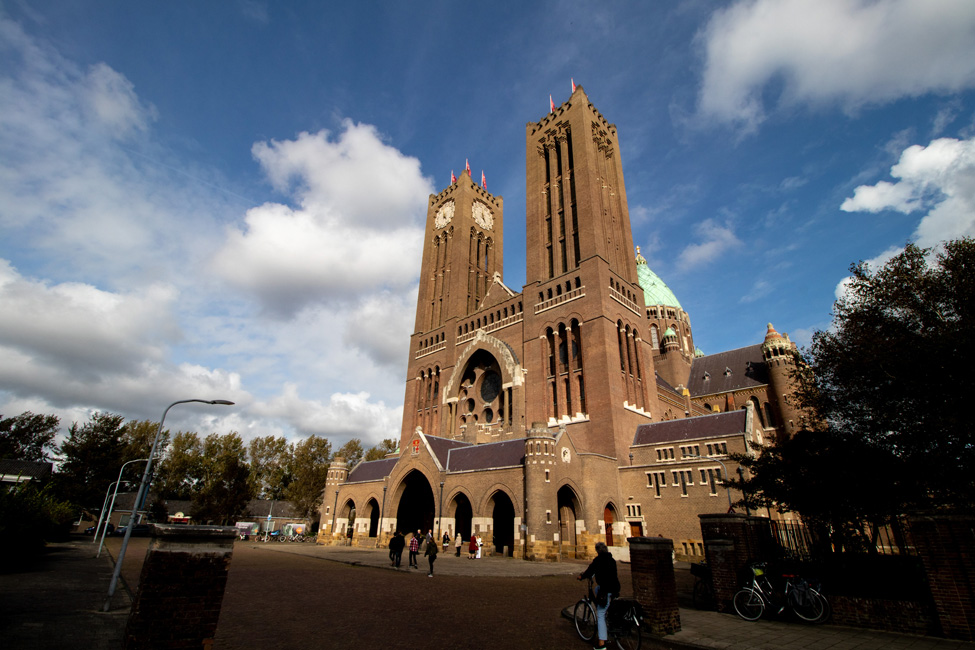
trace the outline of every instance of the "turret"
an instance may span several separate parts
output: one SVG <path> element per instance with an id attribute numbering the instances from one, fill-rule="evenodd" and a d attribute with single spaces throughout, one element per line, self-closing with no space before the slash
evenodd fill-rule
<path id="1" fill-rule="evenodd" d="M 772 324 L 768 323 L 766 336 L 762 346 L 763 358 L 768 369 L 770 389 L 773 394 L 778 420 L 775 424 L 787 436 L 792 436 L 799 427 L 799 412 L 795 405 L 793 395 L 795 387 L 794 375 L 798 353 L 796 345 L 789 338 L 787 334 L 781 335 L 775 330 Z"/>

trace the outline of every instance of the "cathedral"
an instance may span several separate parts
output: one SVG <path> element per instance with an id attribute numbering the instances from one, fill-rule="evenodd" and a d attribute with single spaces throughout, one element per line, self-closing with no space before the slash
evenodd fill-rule
<path id="1" fill-rule="evenodd" d="M 338 457 L 330 467 L 322 505 L 318 543 L 383 547 L 395 531 L 432 530 L 436 538 L 479 535 L 489 553 L 533 560 L 592 557 L 597 541 L 605 541 L 617 556 L 627 556 L 627 536 L 662 536 L 673 540 L 677 555 L 692 558 L 704 554 L 697 514 L 726 512 L 739 495 L 724 487 L 725 476 L 739 470 L 728 454 L 749 452 L 749 441 L 762 442 L 793 432 L 798 416 L 788 399 L 795 345 L 770 325 L 763 343 L 707 356 L 695 347 L 689 314 L 633 245 L 617 129 L 598 112 L 580 85 L 566 102 L 526 128 L 526 285 L 517 293 L 503 282 L 503 200 L 479 186 L 467 171 L 438 194 L 429 197 L 414 333 L 411 338 L 399 450 L 382 459 L 360 463 L 351 469 Z"/>

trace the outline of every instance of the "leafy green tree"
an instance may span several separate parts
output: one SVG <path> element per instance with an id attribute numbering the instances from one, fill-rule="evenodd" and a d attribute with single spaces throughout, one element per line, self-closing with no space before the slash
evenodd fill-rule
<path id="1" fill-rule="evenodd" d="M 194 518 L 202 521 L 233 522 L 245 511 L 248 503 L 252 497 L 252 490 L 250 482 L 250 468 L 247 462 L 247 450 L 239 434 L 234 432 L 225 435 L 211 434 L 202 441 L 202 457 L 198 466 L 199 472 L 193 489 L 192 504 Z"/>
<path id="2" fill-rule="evenodd" d="M 350 471 L 363 459 L 364 453 L 361 440 L 357 438 L 352 438 L 343 445 L 339 450 L 335 452 L 335 456 L 344 458 Z"/>
<path id="3" fill-rule="evenodd" d="M 395 451 L 398 447 L 398 442 L 393 439 L 389 438 L 383 440 L 377 445 L 369 449 L 364 456 L 364 461 L 381 460 L 388 454 Z"/>
<path id="4" fill-rule="evenodd" d="M 4 418 L 0 414 L 0 458 L 16 459 L 37 462 L 51 461 L 50 453 L 54 451 L 54 439 L 59 429 L 59 419 L 52 415 L 40 415 L 27 411 L 19 415 L 9 418 Z"/>
<path id="5" fill-rule="evenodd" d="M 178 432 L 173 438 L 165 455 L 155 471 L 155 477 L 153 483 L 153 491 L 164 498 L 173 499 L 188 500 L 192 497 L 195 484 L 203 472 L 201 465 L 203 454 L 203 446 L 197 434 L 192 432 Z"/>
<path id="6" fill-rule="evenodd" d="M 123 418 L 120 414 L 94 413 L 84 425 L 72 424 L 65 439 L 57 449 L 63 461 L 55 478 L 59 496 L 78 506 L 96 511 L 101 507 L 107 489 L 117 478 L 124 459 Z"/>
<path id="7" fill-rule="evenodd" d="M 292 479 L 294 447 L 284 438 L 269 436 L 252 439 L 248 446 L 248 450 L 251 472 L 251 482 L 254 488 L 256 496 L 260 498 L 280 500 Z"/>
<path id="8" fill-rule="evenodd" d="M 294 477 L 284 494 L 291 503 L 299 516 L 317 519 L 331 458 L 331 444 L 327 439 L 312 435 L 294 446 Z"/>
<path id="9" fill-rule="evenodd" d="M 758 458 L 741 457 L 740 461 L 751 469 L 752 477 L 742 485 L 753 504 L 775 504 L 828 524 L 835 532 L 881 525 L 910 508 L 965 507 L 975 501 L 975 431 L 966 404 L 975 384 L 970 369 L 975 361 L 975 240 L 967 238 L 949 242 L 938 252 L 911 244 L 877 271 L 862 262 L 853 266 L 845 295 L 834 304 L 832 327 L 815 333 L 797 373 L 797 404 L 815 416 L 811 430 L 774 446 L 762 448 Z"/>
<path id="10" fill-rule="evenodd" d="M 68 503 L 56 497 L 52 492 L 51 485 L 39 486 L 33 483 L 25 483 L 10 489 L 0 489 L 0 567 L 13 567 L 22 561 L 25 553 L 37 553 L 42 549 L 46 541 L 59 541 L 66 538 L 76 514 L 75 508 Z"/>
<path id="11" fill-rule="evenodd" d="M 124 445 L 123 456 L 126 461 L 148 457 L 158 429 L 158 422 L 146 420 L 141 421 L 131 420 L 124 425 L 123 438 Z M 156 450 L 156 459 L 154 465 L 163 457 L 169 442 L 170 435 L 169 430 L 163 430 L 159 438 Z"/>

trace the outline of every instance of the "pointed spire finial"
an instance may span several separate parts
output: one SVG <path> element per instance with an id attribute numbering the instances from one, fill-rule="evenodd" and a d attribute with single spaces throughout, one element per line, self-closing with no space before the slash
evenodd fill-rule
<path id="1" fill-rule="evenodd" d="M 451 172 L 451 185 L 456 183 L 457 181 L 457 179 L 452 169 Z"/>
<path id="2" fill-rule="evenodd" d="M 574 78 L 570 78 L 571 82 L 571 87 L 573 94 L 576 90 L 576 85 L 574 82 Z"/>
<path id="3" fill-rule="evenodd" d="M 555 108 L 554 101 L 551 94 L 550 95 L 550 112 L 553 113 L 555 112 Z"/>

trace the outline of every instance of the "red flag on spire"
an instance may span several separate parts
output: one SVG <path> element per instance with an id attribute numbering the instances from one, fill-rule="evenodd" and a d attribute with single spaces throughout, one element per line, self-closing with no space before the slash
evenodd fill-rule
<path id="1" fill-rule="evenodd" d="M 574 93 L 576 89 L 576 85 L 574 82 L 574 78 L 570 78 L 572 91 Z"/>
<path id="2" fill-rule="evenodd" d="M 466 170 L 469 176 L 472 176 L 469 164 L 469 160 L 465 158 L 465 162 Z"/>
<path id="3" fill-rule="evenodd" d="M 484 171 L 482 169 L 482 175 L 481 182 L 482 188 L 486 190 L 486 179 Z"/>
<path id="4" fill-rule="evenodd" d="M 457 182 L 457 179 L 452 169 L 451 174 L 451 184 L 453 184 Z"/>
<path id="5" fill-rule="evenodd" d="M 555 111 L 555 107 L 554 102 L 552 98 L 552 96 L 550 93 L 550 112 L 554 113 Z"/>

